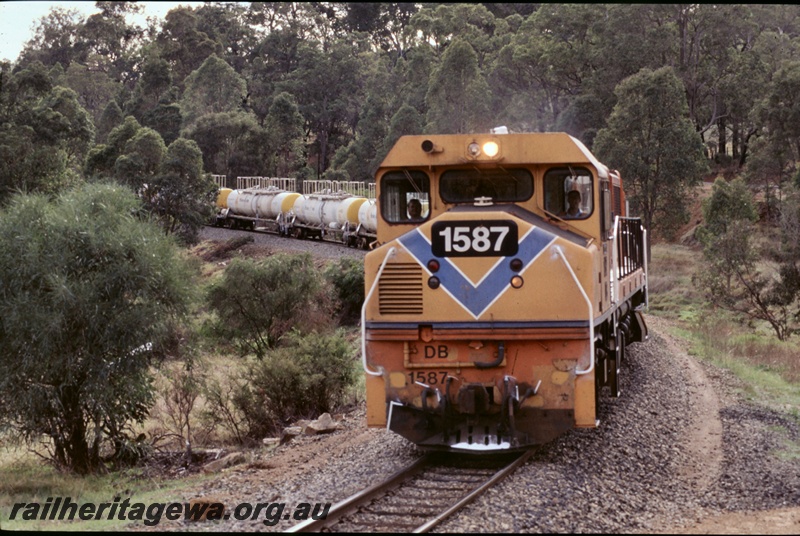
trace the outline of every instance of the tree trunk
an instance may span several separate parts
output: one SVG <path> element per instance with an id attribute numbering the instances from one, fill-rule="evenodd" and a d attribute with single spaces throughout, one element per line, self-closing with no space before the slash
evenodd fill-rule
<path id="1" fill-rule="evenodd" d="M 63 388 L 60 398 L 60 402 L 63 407 L 64 427 L 61 431 L 62 436 L 57 443 L 63 444 L 64 456 L 58 456 L 65 461 L 68 468 L 81 475 L 91 474 L 96 468 L 91 456 L 86 434 L 86 425 L 80 405 L 80 396 L 78 388 L 72 386 Z"/>

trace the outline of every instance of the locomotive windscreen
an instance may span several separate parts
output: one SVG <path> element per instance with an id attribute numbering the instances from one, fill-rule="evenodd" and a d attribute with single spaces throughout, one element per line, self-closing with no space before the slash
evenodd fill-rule
<path id="1" fill-rule="evenodd" d="M 444 171 L 440 179 L 440 195 L 445 202 L 454 203 L 474 202 L 476 198 L 487 197 L 496 202 L 520 202 L 530 199 L 533 193 L 533 177 L 527 169 L 519 168 L 504 168 L 482 169 L 471 168 Z"/>

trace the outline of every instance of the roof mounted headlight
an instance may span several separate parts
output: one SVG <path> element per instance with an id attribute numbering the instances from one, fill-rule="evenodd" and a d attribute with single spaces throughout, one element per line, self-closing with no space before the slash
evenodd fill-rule
<path id="1" fill-rule="evenodd" d="M 489 141 L 483 144 L 483 153 L 487 156 L 491 158 L 495 157 L 499 152 L 499 145 L 493 141 Z"/>
<path id="2" fill-rule="evenodd" d="M 498 141 L 492 139 L 485 141 L 473 141 L 466 147 L 466 157 L 472 160 L 494 160 L 498 159 L 500 152 L 500 145 Z"/>

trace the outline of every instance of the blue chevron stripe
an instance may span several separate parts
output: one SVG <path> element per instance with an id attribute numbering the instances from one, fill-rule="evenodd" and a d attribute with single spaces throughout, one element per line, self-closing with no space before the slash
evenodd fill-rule
<path id="1" fill-rule="evenodd" d="M 510 279 L 517 273 L 512 271 L 507 258 L 501 258 L 476 285 L 468 279 L 449 258 L 433 256 L 430 241 L 418 228 L 397 239 L 427 272 L 427 261 L 434 257 L 439 261 L 440 267 L 437 275 L 444 290 L 477 320 L 510 286 Z M 537 227 L 532 227 L 519 241 L 519 250 L 515 257 L 523 261 L 522 273 L 557 237 Z"/>

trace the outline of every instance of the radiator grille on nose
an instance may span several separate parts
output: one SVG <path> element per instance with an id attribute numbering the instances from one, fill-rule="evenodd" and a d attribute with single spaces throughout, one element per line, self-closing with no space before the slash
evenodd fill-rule
<path id="1" fill-rule="evenodd" d="M 379 284 L 379 306 L 380 314 L 419 314 L 423 313 L 422 284 L 422 269 L 417 263 L 396 263 L 387 264 L 381 276 Z"/>

